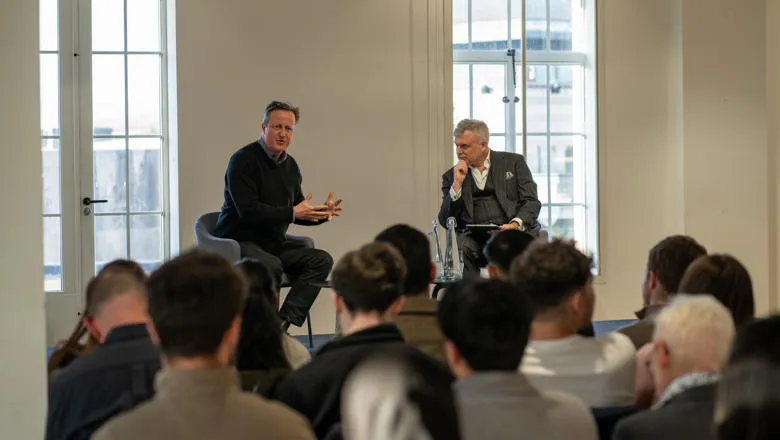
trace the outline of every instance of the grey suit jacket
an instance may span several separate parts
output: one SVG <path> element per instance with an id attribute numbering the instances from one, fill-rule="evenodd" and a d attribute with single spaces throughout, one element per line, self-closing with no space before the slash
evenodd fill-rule
<path id="1" fill-rule="evenodd" d="M 463 440 L 539 439 L 552 440 L 596 440 L 598 436 L 597 427 L 591 412 L 579 398 L 560 392 L 542 392 L 530 385 L 523 375 L 515 372 L 479 372 L 471 376 L 461 379 L 454 386 L 458 405 Z"/>
<path id="2" fill-rule="evenodd" d="M 490 151 L 490 177 L 495 189 L 498 201 L 509 219 L 520 218 L 526 227 L 531 229 L 535 227 L 541 207 L 537 194 L 537 186 L 523 156 L 515 153 Z M 445 226 L 448 217 L 456 217 L 459 230 L 463 230 L 463 225 L 473 222 L 473 200 L 472 195 L 476 186 L 470 171 L 462 184 L 462 196 L 456 201 L 452 201 L 449 192 L 454 180 L 454 166 L 442 175 L 442 188 L 443 198 L 438 217 L 440 223 Z"/>
<path id="3" fill-rule="evenodd" d="M 178 371 L 164 371 L 157 376 L 156 395 L 153 399 L 129 412 L 112 419 L 95 434 L 93 440 L 173 440 L 177 439 L 200 440 L 228 439 L 233 440 L 253 440 L 262 438 L 284 440 L 314 440 L 315 436 L 308 422 L 299 414 L 279 403 L 266 400 L 256 395 L 239 391 L 238 373 L 230 368 L 206 368 L 198 370 Z"/>
<path id="4" fill-rule="evenodd" d="M 671 399 L 666 405 L 658 409 L 638 413 L 622 420 L 617 426 L 613 436 L 613 440 L 654 440 L 658 439 L 669 440 L 715 440 L 717 437 L 714 430 L 713 414 L 717 385 L 713 384 L 692 388 Z"/>

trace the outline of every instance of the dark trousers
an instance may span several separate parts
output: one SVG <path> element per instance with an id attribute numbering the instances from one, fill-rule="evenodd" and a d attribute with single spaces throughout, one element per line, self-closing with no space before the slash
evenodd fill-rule
<path id="1" fill-rule="evenodd" d="M 487 260 L 483 252 L 484 247 L 491 234 L 481 232 L 477 233 L 467 232 L 457 234 L 458 249 L 462 255 L 464 265 L 463 272 L 464 277 L 467 276 L 479 275 L 481 269 L 487 265 Z"/>
<path id="2" fill-rule="evenodd" d="M 310 248 L 297 241 L 286 240 L 280 243 L 265 246 L 262 248 L 257 244 L 249 242 L 240 243 L 242 257 L 255 259 L 264 263 L 273 273 L 277 279 L 281 278 L 282 274 L 286 274 L 291 284 L 291 289 L 282 306 L 279 313 L 281 318 L 299 327 L 303 324 L 309 311 L 319 292 L 320 287 L 315 287 L 311 284 L 325 282 L 333 266 L 333 258 L 323 250 Z"/>

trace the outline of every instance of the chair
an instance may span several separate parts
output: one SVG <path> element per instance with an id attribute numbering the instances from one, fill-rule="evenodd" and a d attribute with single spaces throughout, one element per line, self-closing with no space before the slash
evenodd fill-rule
<path id="1" fill-rule="evenodd" d="M 217 237 L 213 235 L 217 222 L 219 216 L 219 212 L 210 212 L 200 216 L 195 223 L 195 234 L 198 247 L 215 253 L 221 256 L 231 262 L 235 262 L 241 259 L 241 252 L 239 243 L 235 240 Z M 309 237 L 287 234 L 287 240 L 299 241 L 309 248 L 314 248 L 314 241 Z M 307 324 L 309 347 L 314 349 L 311 319 L 310 314 L 307 314 Z M 286 274 L 283 274 L 279 288 L 290 288 L 291 284 Z"/>

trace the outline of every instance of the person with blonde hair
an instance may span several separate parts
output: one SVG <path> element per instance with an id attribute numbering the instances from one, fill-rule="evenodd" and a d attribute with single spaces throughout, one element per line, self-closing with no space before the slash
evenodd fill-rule
<path id="1" fill-rule="evenodd" d="M 650 363 L 654 384 L 659 397 L 652 410 L 639 413 L 622 420 L 616 428 L 614 440 L 664 439 L 669 440 L 706 439 L 713 438 L 713 412 L 717 386 L 731 349 L 735 334 L 735 326 L 730 313 L 720 302 L 708 295 L 677 295 L 673 301 L 657 316 L 652 344 L 653 352 Z"/>

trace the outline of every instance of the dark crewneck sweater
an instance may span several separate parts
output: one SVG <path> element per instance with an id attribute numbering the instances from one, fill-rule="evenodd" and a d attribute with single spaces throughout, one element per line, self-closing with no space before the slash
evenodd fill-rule
<path id="1" fill-rule="evenodd" d="M 224 201 L 214 234 L 219 237 L 233 239 L 240 242 L 252 242 L 264 247 L 282 242 L 289 226 L 294 221 L 294 206 L 304 200 L 301 187 L 302 179 L 299 167 L 293 157 L 288 155 L 285 160 L 275 163 L 265 152 L 259 142 L 255 141 L 239 149 L 230 159 L 225 176 Z M 311 225 L 316 223 L 296 221 L 297 224 Z"/>

